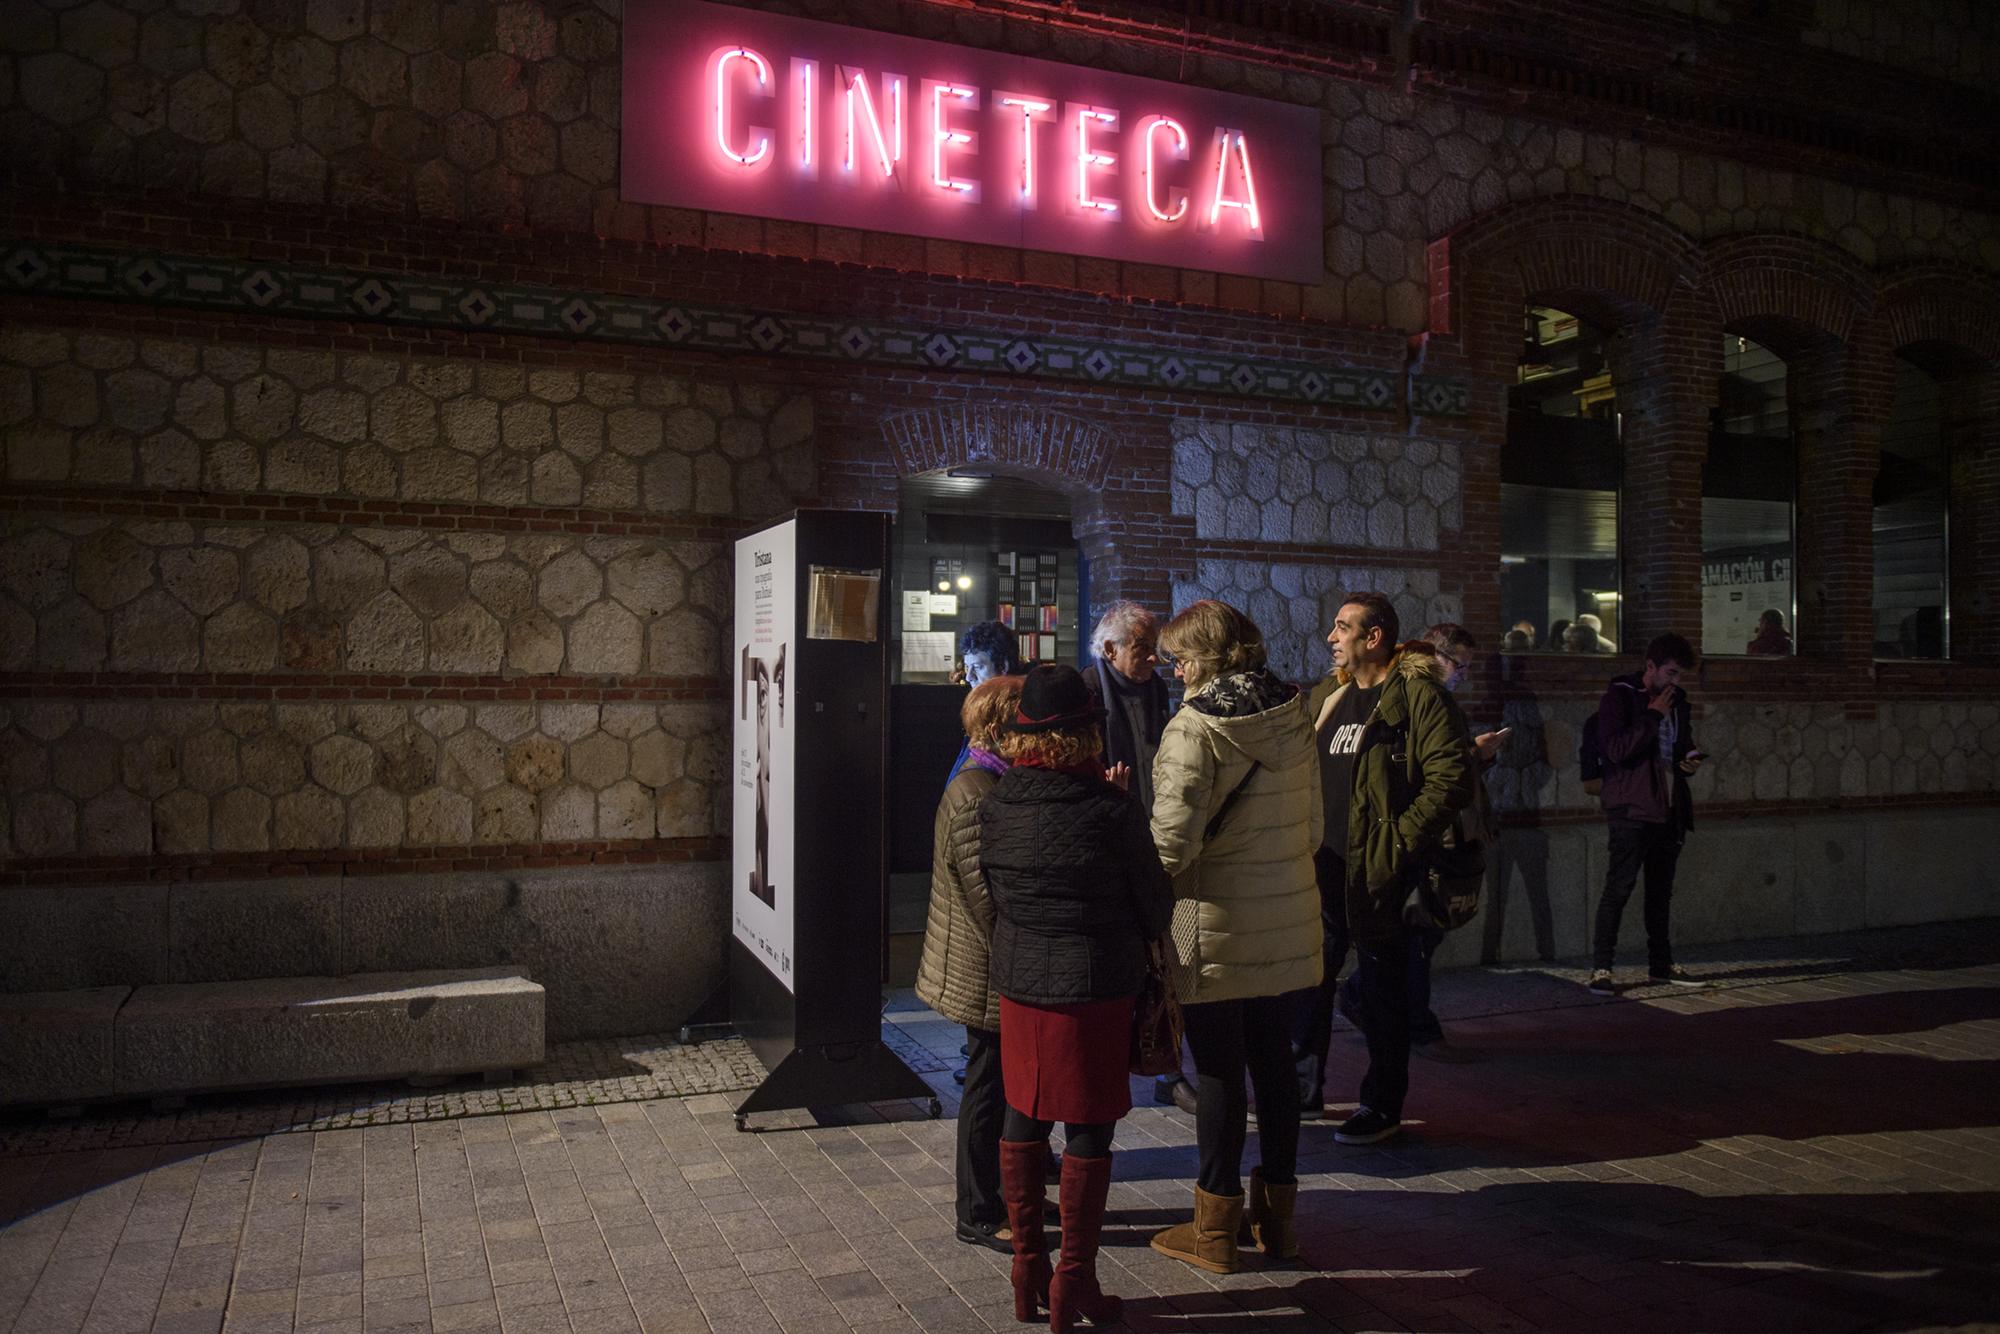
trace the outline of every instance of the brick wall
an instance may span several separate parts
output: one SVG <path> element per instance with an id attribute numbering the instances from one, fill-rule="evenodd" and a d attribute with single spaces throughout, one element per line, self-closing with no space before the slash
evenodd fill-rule
<path id="1" fill-rule="evenodd" d="M 975 462 L 1027 472 L 1069 493 L 1096 594 L 1176 607 L 1204 594 L 1237 600 L 1265 625 L 1281 669 L 1315 675 L 1331 598 L 1360 585 L 1389 590 L 1412 630 L 1436 618 L 1496 627 L 1500 442 L 1525 301 L 1548 301 L 1609 328 L 1627 438 L 1625 645 L 1698 623 L 1699 480 L 1722 329 L 1756 329 L 1795 359 L 1793 414 L 1808 427 L 1800 528 L 1805 657 L 1703 664 L 1701 725 L 1731 742 L 1702 796 L 1740 814 L 1871 803 L 1991 801 L 2000 626 L 1997 609 L 2000 239 L 1988 198 L 1947 175 L 1597 110 L 1541 89 L 1495 98 L 1496 69 L 1457 76 L 1224 39 L 1088 24 L 1003 0 L 974 15 L 909 0 L 853 19 L 1309 104 L 1322 110 L 1326 273 L 1305 286 L 623 203 L 617 197 L 617 4 L 204 6 L 202 13 L 105 2 L 25 7 L 0 59 L 0 450 L 0 721 L 9 883 L 311 877 L 719 861 L 729 538 L 799 501 L 890 510 L 908 473 Z M 1868 489 L 1892 357 L 1913 351 L 1954 369 L 1953 636 L 1960 664 L 1871 665 L 1853 627 L 1866 624 Z M 1496 789 L 1519 820 L 1588 818 L 1568 776 L 1570 736 L 1608 664 L 1544 659 L 1491 665 L 1467 694 L 1475 715 L 1518 723 Z M 1440 7 L 1496 42 L 1504 3 Z M 1714 69 L 1715 86 L 1748 87 L 1742 62 Z M 1633 39 L 1595 29 L 1609 60 Z M 1787 70 L 1787 97 L 1820 65 Z"/>

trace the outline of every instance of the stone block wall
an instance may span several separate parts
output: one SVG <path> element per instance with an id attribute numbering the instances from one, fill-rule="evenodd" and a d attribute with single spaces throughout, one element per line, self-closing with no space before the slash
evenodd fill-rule
<path id="1" fill-rule="evenodd" d="M 1461 469 L 1457 442 L 1221 423 L 1186 417 L 1173 422 L 1173 513 L 1193 517 L 1197 536 L 1203 539 L 1433 551 L 1439 547 L 1441 530 L 1457 530 L 1461 521 Z"/>
<path id="2" fill-rule="evenodd" d="M 817 473 L 811 396 L 792 385 L 674 374 L 622 357 L 445 356 L 383 342 L 362 351 L 317 334 L 202 337 L 17 319 L 0 332 L 0 443 L 8 491 L 0 502 L 0 826 L 12 895 L 66 892 L 70 886 L 238 878 L 245 913 L 298 900 L 335 915 L 369 878 L 429 893 L 389 873 L 572 871 L 559 891 L 539 892 L 532 930 L 477 928 L 480 947 L 443 949 L 427 966 L 516 962 L 550 984 L 552 1031 L 567 1036 L 671 1026 L 717 985 L 723 960 L 718 860 L 727 830 L 727 628 L 732 611 L 730 534 L 812 492 Z M 547 931 L 589 920 L 589 869 L 622 867 L 619 913 L 646 912 L 649 925 L 576 954 L 549 947 Z M 251 931 L 232 966 L 253 977 L 292 969 L 283 941 Z M 664 962 L 636 957 L 670 920 L 691 953 Z M 385 940 L 352 948 L 354 967 L 402 955 Z M 99 975 L 88 934 L 69 940 L 84 974 Z M 514 896 L 498 881 L 489 899 L 511 913 Z"/>
<path id="3" fill-rule="evenodd" d="M 409 0 L 277 6 L 222 0 L 193 12 L 129 0 L 98 0 L 78 8 L 40 0 L 11 15 L 8 50 L 0 53 L 0 162 L 116 190 L 194 187 L 211 198 L 378 211 L 492 227 L 515 226 L 1041 284 L 1419 331 L 1426 324 L 1426 243 L 1470 219 L 1518 200 L 1572 193 L 1629 203 L 1703 239 L 1748 230 L 1789 230 L 1839 245 L 1867 264 L 1943 259 L 2000 267 L 2000 245 L 1979 213 L 1939 198 L 1844 183 L 1818 155 L 1728 134 L 1683 135 L 1647 116 L 1642 137 L 1620 129 L 1622 108 L 1551 107 L 1509 116 L 1424 89 L 1378 61 L 1338 78 L 1304 66 L 1280 73 L 1290 54 L 1236 42 L 1189 65 L 1183 45 L 1115 20 L 1057 27 L 1023 16 L 960 27 L 927 7 L 822 6 L 814 16 L 987 45 L 1058 61 L 1290 100 L 1323 112 L 1326 276 L 1305 285 L 631 203 L 618 197 L 621 70 L 618 0 L 531 0 L 438 7 Z M 1914 43 L 1896 59 L 1929 67 L 1935 17 L 1899 25 L 1887 4 L 1812 25 L 1822 49 L 1874 52 L 1880 27 Z M 1539 3 L 1439 15 L 1440 25 L 1503 39 L 1512 25 L 1548 21 Z M 1589 35 L 1604 17 L 1583 6 L 1561 16 L 1565 46 L 1623 56 L 1626 34 Z M 1764 54 L 1678 34 L 1703 52 L 1707 77 L 1743 81 Z M 1955 61 L 1990 62 L 1990 40 L 1952 44 Z M 1357 5 L 1356 21 L 1380 23 L 1379 8 Z"/>

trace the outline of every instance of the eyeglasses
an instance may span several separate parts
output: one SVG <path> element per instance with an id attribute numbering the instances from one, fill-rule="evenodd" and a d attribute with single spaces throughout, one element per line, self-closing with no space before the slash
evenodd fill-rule
<path id="1" fill-rule="evenodd" d="M 1161 666 L 1170 668 L 1174 666 L 1176 661 L 1175 656 L 1163 646 L 1157 646 L 1154 650 L 1154 655 Z"/>

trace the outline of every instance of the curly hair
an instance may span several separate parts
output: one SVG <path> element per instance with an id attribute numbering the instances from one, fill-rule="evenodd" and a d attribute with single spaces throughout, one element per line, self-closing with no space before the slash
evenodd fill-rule
<path id="1" fill-rule="evenodd" d="M 1101 755 L 1103 749 L 1101 728 L 1096 723 L 1074 729 L 1060 729 L 1037 733 L 1002 731 L 999 737 L 998 754 L 1010 763 L 1046 768 L 1070 768 L 1095 759 Z"/>
<path id="2" fill-rule="evenodd" d="M 1003 725 L 1012 721 L 1016 713 L 1025 678 L 1019 675 L 991 677 L 970 692 L 961 709 L 961 719 L 964 731 L 973 746 L 991 752 L 998 753 L 998 742 Z"/>
<path id="3" fill-rule="evenodd" d="M 1220 674 L 1261 669 L 1268 660 L 1262 631 L 1246 614 L 1224 602 L 1205 598 L 1192 604 L 1167 623 L 1160 634 L 1160 645 L 1179 665 L 1187 688 L 1194 689 Z"/>
<path id="4" fill-rule="evenodd" d="M 1015 631 L 997 620 L 976 623 L 965 628 L 961 634 L 959 644 L 960 658 L 976 653 L 988 657 L 1000 673 L 1018 673 L 1021 668 Z"/>

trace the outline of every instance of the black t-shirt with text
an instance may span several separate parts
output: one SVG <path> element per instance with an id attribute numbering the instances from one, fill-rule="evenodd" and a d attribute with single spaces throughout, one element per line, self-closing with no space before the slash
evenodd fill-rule
<path id="1" fill-rule="evenodd" d="M 1324 845 L 1338 856 L 1346 856 L 1353 771 L 1363 732 L 1382 694 L 1382 683 L 1366 689 L 1351 685 L 1342 692 L 1318 735 L 1325 816 Z"/>

